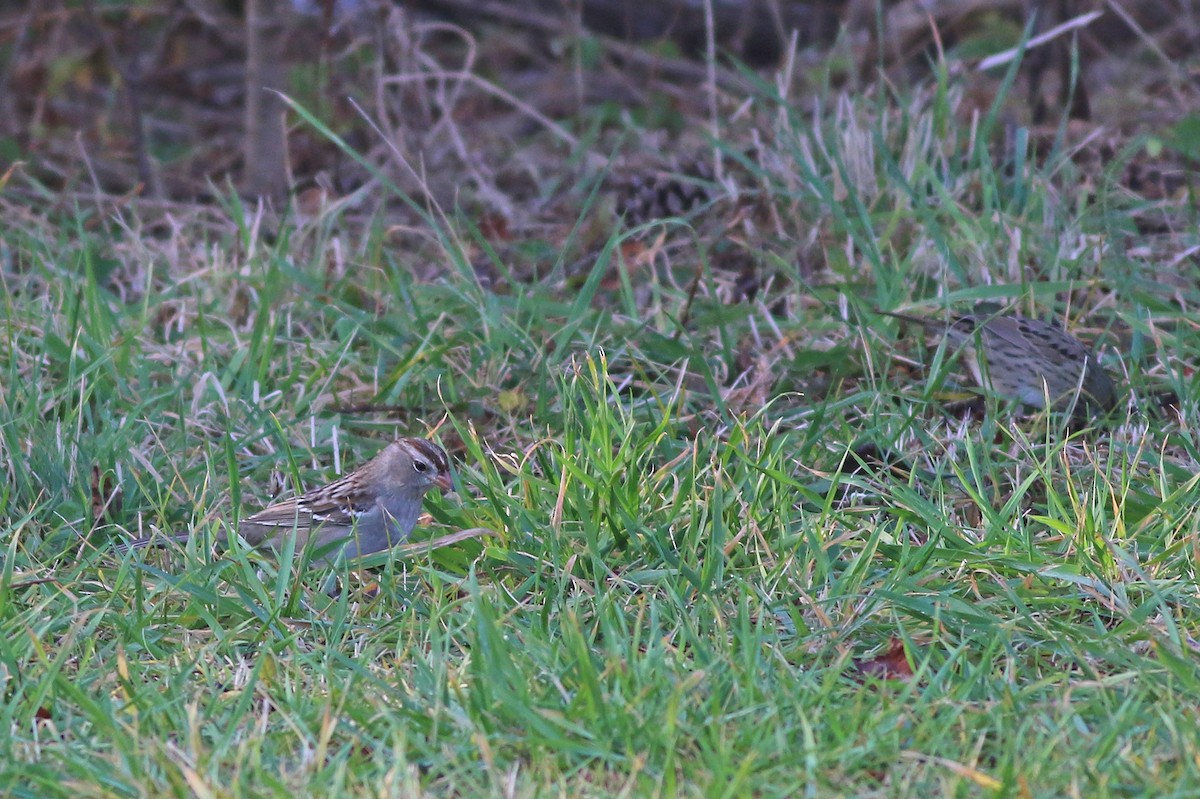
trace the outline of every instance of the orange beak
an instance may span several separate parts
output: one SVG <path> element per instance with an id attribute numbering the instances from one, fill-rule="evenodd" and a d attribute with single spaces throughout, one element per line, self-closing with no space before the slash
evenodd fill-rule
<path id="1" fill-rule="evenodd" d="M 444 491 L 453 491 L 453 484 L 450 476 L 448 472 L 443 472 L 438 474 L 434 481 L 435 485 Z"/>

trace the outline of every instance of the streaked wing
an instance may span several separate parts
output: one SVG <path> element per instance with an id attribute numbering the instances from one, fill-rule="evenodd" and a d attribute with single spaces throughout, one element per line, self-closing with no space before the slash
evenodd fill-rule
<path id="1" fill-rule="evenodd" d="M 985 330 L 997 340 L 1016 348 L 1017 353 L 1051 364 L 1056 367 L 1070 367 L 1077 372 L 1082 366 L 1089 353 L 1082 343 L 1056 326 L 1021 317 L 997 317 L 986 323 Z"/>
<path id="2" fill-rule="evenodd" d="M 343 478 L 330 484 L 269 506 L 247 518 L 243 522 L 260 525 L 310 527 L 327 524 L 351 526 L 360 515 L 370 509 L 371 503 L 360 501 L 356 503 L 350 480 Z"/>
<path id="3" fill-rule="evenodd" d="M 1035 341 L 1028 335 L 1025 327 L 1016 318 L 1000 316 L 992 318 L 986 321 L 984 325 L 985 335 L 990 335 L 1016 348 L 1020 352 L 1029 352 L 1035 350 Z"/>
<path id="4" fill-rule="evenodd" d="M 1077 370 L 1083 367 L 1084 362 L 1090 358 L 1094 362 L 1095 358 L 1086 348 L 1083 344 L 1073 337 L 1054 328 L 1048 328 L 1041 338 L 1037 339 L 1042 356 L 1054 363 L 1064 365 L 1070 365 Z"/>
<path id="5" fill-rule="evenodd" d="M 244 524 L 248 523 L 268 526 L 309 527 L 313 521 L 313 514 L 309 509 L 300 503 L 300 498 L 293 498 L 269 506 L 242 520 Z"/>

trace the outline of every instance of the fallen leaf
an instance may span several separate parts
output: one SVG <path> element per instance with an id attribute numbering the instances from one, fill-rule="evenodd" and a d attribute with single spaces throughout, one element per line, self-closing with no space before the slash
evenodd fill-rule
<path id="1" fill-rule="evenodd" d="M 488 242 L 506 242 L 512 240 L 512 236 L 507 218 L 499 214 L 492 213 L 482 216 L 478 223 L 480 233 Z"/>
<path id="2" fill-rule="evenodd" d="M 883 680 L 908 680 L 914 675 L 905 652 L 904 644 L 899 638 L 893 637 L 889 643 L 887 650 L 879 656 L 866 660 L 856 661 L 855 666 L 857 673 L 865 677 L 872 677 Z"/>

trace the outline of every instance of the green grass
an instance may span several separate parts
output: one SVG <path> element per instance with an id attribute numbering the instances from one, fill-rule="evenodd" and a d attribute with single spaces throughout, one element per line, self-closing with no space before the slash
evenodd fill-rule
<path id="1" fill-rule="evenodd" d="M 682 228 L 669 269 L 632 271 L 609 283 L 618 233 L 589 251 L 574 238 L 544 278 L 491 291 L 477 283 L 468 251 L 488 243 L 449 216 L 425 215 L 425 251 L 392 247 L 379 225 L 341 230 L 336 219 L 266 237 L 244 207 L 230 202 L 225 227 L 194 221 L 183 249 L 127 217 L 120 224 L 82 208 L 3 230 L 3 391 L 0 395 L 0 563 L 0 790 L 10 796 L 1200 796 L 1197 447 L 1192 429 L 1152 410 L 1154 390 L 1175 390 L 1185 419 L 1195 418 L 1195 266 L 1175 266 L 1193 288 L 1161 285 L 1152 264 L 1101 245 L 1132 236 L 1131 210 L 1109 196 L 1083 205 L 1029 160 L 1009 178 L 956 125 L 945 91 L 910 105 L 844 101 L 820 124 L 758 100 L 776 125 L 770 159 L 742 162 L 778 224 L 748 246 L 777 282 L 752 302 L 725 303 L 718 250 Z M 964 423 L 940 399 L 956 365 L 906 339 L 868 309 L 988 298 L 1061 313 L 1102 338 L 1137 407 L 1102 431 L 1076 431 L 993 404 L 985 418 Z M 348 572 L 333 595 L 321 570 L 209 545 L 219 527 L 278 492 L 313 485 L 373 454 L 390 435 L 431 432 L 454 453 L 459 492 L 426 502 L 434 520 L 416 538 L 480 526 L 496 533 L 416 556 L 373 560 L 373 589 Z M 893 453 L 909 468 L 835 473 L 848 448 L 867 441 Z M 119 556 L 112 545 L 155 528 L 196 532 L 188 546 Z M 908 680 L 863 679 L 857 666 L 901 641 L 914 675 Z M 92 473 L 120 490 L 120 503 L 96 518 Z M 792 257 L 817 241 L 826 270 L 815 279 Z M 929 379 L 904 379 L 899 359 L 927 359 Z M 438 279 L 413 277 L 421 258 L 439 260 Z M 492 249 L 497 267 L 527 267 Z"/>

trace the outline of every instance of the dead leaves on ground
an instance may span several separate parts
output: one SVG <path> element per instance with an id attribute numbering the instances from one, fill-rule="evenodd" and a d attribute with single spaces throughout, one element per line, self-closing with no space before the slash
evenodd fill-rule
<path id="1" fill-rule="evenodd" d="M 913 671 L 902 640 L 896 637 L 891 637 L 887 649 L 873 657 L 856 660 L 853 665 L 853 673 L 859 680 L 864 682 L 869 679 L 899 681 L 909 681 L 913 676 Z"/>

